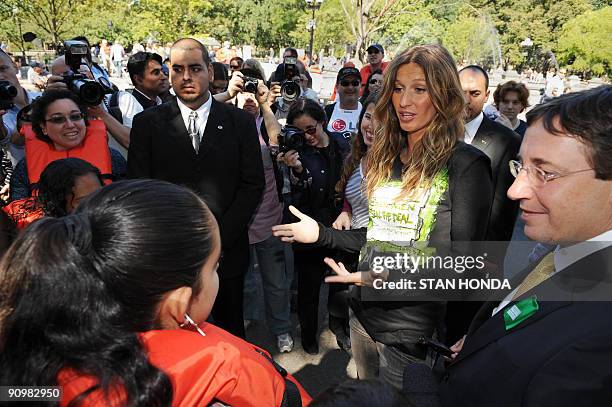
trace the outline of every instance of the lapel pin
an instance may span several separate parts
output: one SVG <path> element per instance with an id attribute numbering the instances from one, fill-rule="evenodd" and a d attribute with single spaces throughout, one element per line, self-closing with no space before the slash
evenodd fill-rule
<path id="1" fill-rule="evenodd" d="M 223 128 L 222 124 L 221 126 L 220 124 L 217 128 L 220 130 L 224 129 Z"/>

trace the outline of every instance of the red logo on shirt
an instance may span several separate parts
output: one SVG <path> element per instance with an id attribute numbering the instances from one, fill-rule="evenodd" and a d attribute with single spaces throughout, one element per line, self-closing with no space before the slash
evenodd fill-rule
<path id="1" fill-rule="evenodd" d="M 345 130 L 347 126 L 345 121 L 341 119 L 337 119 L 333 121 L 331 126 L 334 131 L 339 131 L 337 132 L 343 131 Z"/>

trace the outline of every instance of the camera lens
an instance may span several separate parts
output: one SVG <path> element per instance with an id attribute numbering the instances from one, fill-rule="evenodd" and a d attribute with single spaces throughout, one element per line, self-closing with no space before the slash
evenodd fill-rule
<path id="1" fill-rule="evenodd" d="M 281 86 L 281 95 L 286 101 L 290 102 L 296 99 L 300 96 L 301 92 L 300 85 L 293 81 L 285 81 Z"/>
<path id="2" fill-rule="evenodd" d="M 98 82 L 90 80 L 75 80 L 71 83 L 76 92 L 84 103 L 91 106 L 95 106 L 99 105 L 102 101 L 105 93 L 103 88 Z"/>
<path id="3" fill-rule="evenodd" d="M 0 81 L 0 97 L 5 98 L 12 98 L 16 97 L 18 92 L 16 88 L 7 81 Z"/>

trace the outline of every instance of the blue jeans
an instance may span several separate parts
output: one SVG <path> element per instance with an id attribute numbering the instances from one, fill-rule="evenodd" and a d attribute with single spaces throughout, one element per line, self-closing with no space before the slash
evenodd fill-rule
<path id="1" fill-rule="evenodd" d="M 286 266 L 285 251 L 286 244 L 282 242 L 276 236 L 271 236 L 266 240 L 250 245 L 250 262 L 244 285 L 244 315 L 245 319 L 261 320 L 261 310 L 259 298 L 263 298 L 259 293 L 263 284 L 263 296 L 268 326 L 273 336 L 291 332 L 290 307 L 290 284 L 292 277 L 290 271 Z M 262 277 L 258 278 L 257 272 Z M 262 285 L 258 284 L 261 279 Z"/>

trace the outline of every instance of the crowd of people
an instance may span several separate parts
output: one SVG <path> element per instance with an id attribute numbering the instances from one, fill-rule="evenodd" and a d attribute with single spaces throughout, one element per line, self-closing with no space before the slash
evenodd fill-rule
<path id="1" fill-rule="evenodd" d="M 200 41 L 186 37 L 169 45 L 166 58 L 144 49 L 131 53 L 126 66 L 133 89 L 110 89 L 98 104 L 86 104 L 69 78 L 72 71 L 67 55 L 55 58 L 41 92 L 26 91 L 17 80 L 17 69 L 10 55 L 0 50 L 0 79 L 17 90 L 2 108 L 3 234 L 0 284 L 0 386 L 62 386 L 61 405 L 116 405 L 341 406 L 606 405 L 612 397 L 612 324 L 608 317 L 612 309 L 612 85 L 553 97 L 519 117 L 529 106 L 527 86 L 514 81 L 502 82 L 493 93 L 493 104 L 485 107 L 490 95 L 488 71 L 474 64 L 460 69 L 442 45 L 414 45 L 385 62 L 383 46 L 371 44 L 366 67 L 343 66 L 336 75 L 336 101 L 323 106 L 313 90 L 310 73 L 293 48 L 286 48 L 282 61 L 268 79 L 258 60 L 233 56 L 217 61 Z M 377 287 L 398 277 L 388 265 L 383 273 L 372 267 L 378 257 L 441 255 L 464 258 L 487 246 L 486 275 L 511 281 L 487 301 L 470 297 L 396 297 Z M 319 316 L 321 284 L 328 284 L 327 324 L 339 347 L 354 358 L 359 381 L 349 381 L 312 398 L 299 382 L 273 360 L 270 354 L 292 352 L 297 344 L 308 354 L 319 354 L 319 334 L 325 327 Z M 504 256 L 518 225 L 527 238 L 540 243 L 529 267 L 515 276 L 504 276 Z M 124 60 L 124 49 L 103 42 L 97 50 L 101 65 L 89 53 L 81 60 L 86 83 L 109 80 L 110 63 Z M 277 346 L 266 351 L 245 341 L 247 325 L 254 319 L 263 319 Z M 258 309 L 257 284 L 262 284 L 264 310 Z M 293 295 L 299 326 L 291 322 Z M 94 49 L 83 36 L 72 39 Z M 114 65 L 114 75 L 122 76 L 122 65 Z"/>

